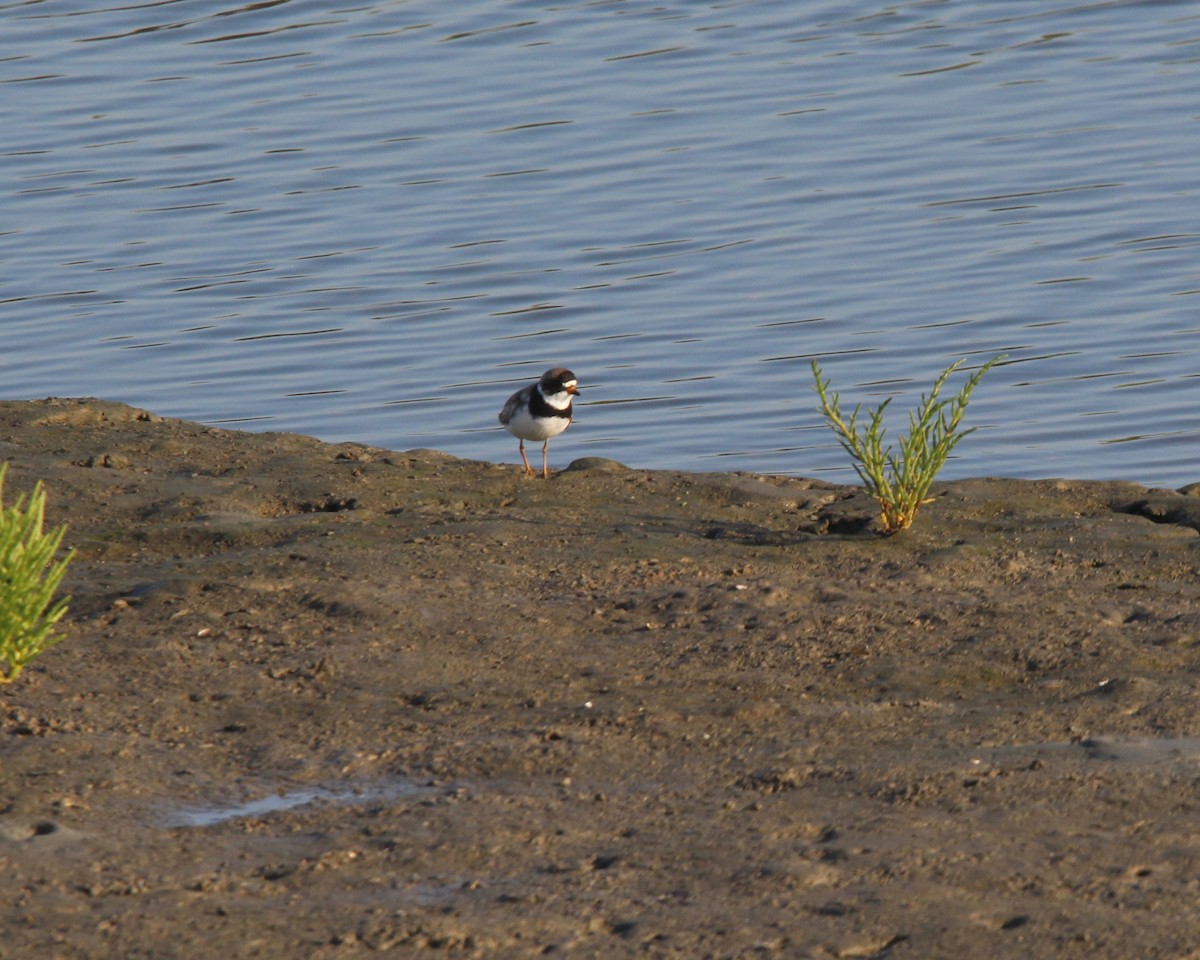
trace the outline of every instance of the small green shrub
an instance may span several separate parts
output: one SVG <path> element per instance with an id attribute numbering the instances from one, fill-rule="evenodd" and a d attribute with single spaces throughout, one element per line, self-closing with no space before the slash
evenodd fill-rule
<path id="1" fill-rule="evenodd" d="M 887 399 L 869 414 L 869 423 L 860 425 L 861 404 L 857 405 L 847 423 L 840 411 L 838 394 L 829 392 L 830 380 L 823 380 L 816 359 L 811 364 L 822 413 L 841 445 L 854 459 L 853 465 L 868 493 L 880 502 L 883 534 L 889 535 L 900 532 L 911 525 L 920 506 L 928 501 L 927 494 L 936 475 L 957 443 L 975 429 L 959 430 L 961 419 L 972 392 L 987 371 L 1003 357 L 996 356 L 978 369 L 953 399 L 938 399 L 947 380 L 966 360 L 959 360 L 946 369 L 936 380 L 928 396 L 923 395 L 917 412 L 909 414 L 909 432 L 899 440 L 899 455 L 893 455 L 891 445 L 884 447 L 883 415 L 892 398 Z"/>
<path id="2" fill-rule="evenodd" d="M 53 562 L 66 531 L 65 524 L 48 533 L 43 533 L 45 492 L 40 480 L 31 494 L 20 496 L 13 507 L 3 506 L 3 485 L 7 470 L 7 463 L 0 467 L 0 683 L 13 682 L 30 661 L 62 637 L 52 631 L 66 611 L 69 597 L 50 604 L 73 555 L 73 550 L 57 562 Z"/>

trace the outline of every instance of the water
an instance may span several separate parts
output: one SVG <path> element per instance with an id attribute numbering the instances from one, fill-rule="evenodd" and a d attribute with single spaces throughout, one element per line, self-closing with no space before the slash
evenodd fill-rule
<path id="1" fill-rule="evenodd" d="M 553 364 L 570 365 L 587 387 L 575 426 L 551 446 L 552 464 L 594 454 L 649 468 L 742 469 L 853 480 L 847 461 L 815 414 L 808 360 L 815 356 L 849 402 L 895 396 L 899 416 L 953 359 L 1008 355 L 976 391 L 967 421 L 981 429 L 961 444 L 945 475 L 1118 477 L 1174 487 L 1200 478 L 1194 459 L 1200 276 L 1195 170 L 1200 150 L 1200 13 L 1188 2 L 752 2 L 694 3 L 381 0 L 364 4 L 0 2 L 0 330 L 0 396 L 95 395 L 201 421 L 517 462 L 516 444 L 494 421 L 506 395 Z"/>
<path id="2" fill-rule="evenodd" d="M 164 825 L 170 827 L 206 827 L 246 818 L 259 818 L 275 813 L 288 811 L 318 803 L 346 805 L 362 805 L 374 803 L 387 803 L 422 792 L 424 788 L 406 779 L 392 779 L 387 781 L 360 783 L 355 785 L 298 787 L 280 790 L 254 800 L 224 804 L 178 808 L 163 817 Z"/>
<path id="3" fill-rule="evenodd" d="M 984 757 L 971 757 L 969 765 L 1027 763 L 1035 761 L 1060 765 L 1064 762 L 1074 764 L 1082 761 L 1114 764 L 1117 768 L 1144 774 L 1155 768 L 1165 767 L 1183 774 L 1193 775 L 1200 758 L 1200 739 L 1192 737 L 1172 738 L 1098 736 L 1071 742 L 1052 742 L 1000 746 L 987 751 Z"/>

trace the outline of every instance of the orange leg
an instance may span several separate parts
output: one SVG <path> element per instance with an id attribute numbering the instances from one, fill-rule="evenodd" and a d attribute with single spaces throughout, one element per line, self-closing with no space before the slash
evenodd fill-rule
<path id="1" fill-rule="evenodd" d="M 523 439 L 520 439 L 519 444 L 519 451 L 523 461 L 526 471 L 529 476 L 534 476 L 534 472 L 527 458 L 524 448 L 524 443 Z"/>
<path id="2" fill-rule="evenodd" d="M 549 478 L 548 465 L 548 457 L 547 453 L 548 445 L 548 439 L 544 442 L 542 451 L 543 455 L 543 478 Z"/>

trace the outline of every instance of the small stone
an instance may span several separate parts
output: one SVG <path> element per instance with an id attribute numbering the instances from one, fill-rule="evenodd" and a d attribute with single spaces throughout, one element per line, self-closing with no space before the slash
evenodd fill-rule
<path id="1" fill-rule="evenodd" d="M 575 459 L 561 473 L 586 472 L 591 472 L 609 474 L 627 473 L 630 468 L 614 460 L 598 457 L 586 457 Z"/>

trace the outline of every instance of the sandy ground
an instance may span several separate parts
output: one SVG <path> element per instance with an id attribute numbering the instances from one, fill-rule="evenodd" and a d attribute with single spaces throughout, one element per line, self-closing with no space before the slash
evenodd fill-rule
<path id="1" fill-rule="evenodd" d="M 0 695 L 0 956 L 30 958 L 430 957 L 1200 958 L 1199 497 L 1117 483 L 977 479 L 944 483 L 909 533 L 886 539 L 874 533 L 872 504 L 853 488 L 761 476 L 637 471 L 606 460 L 578 460 L 546 482 L 514 467 L 271 434 L 226 432 L 89 399 L 0 403 L 0 454 L 10 462 L 7 498 L 46 480 L 51 522 L 71 525 L 68 635 Z"/>

